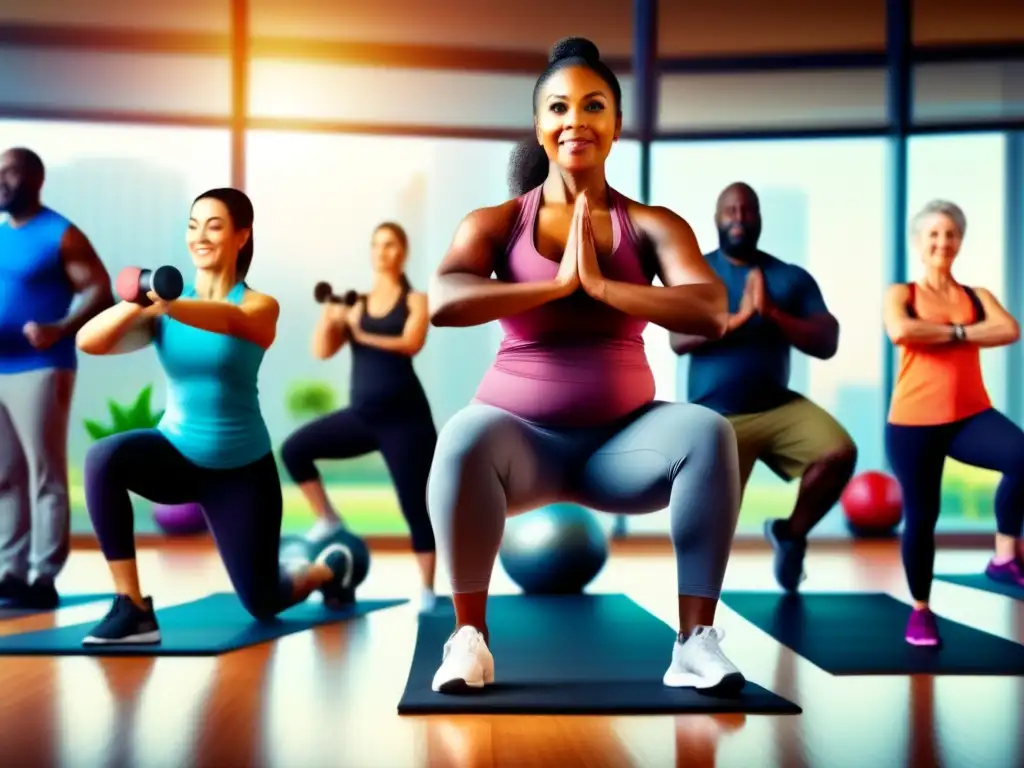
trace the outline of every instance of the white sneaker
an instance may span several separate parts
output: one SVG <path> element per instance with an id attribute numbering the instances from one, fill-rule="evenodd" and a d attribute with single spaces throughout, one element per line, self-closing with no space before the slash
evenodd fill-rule
<path id="1" fill-rule="evenodd" d="M 734 664 L 721 652 L 720 643 L 725 637 L 724 631 L 713 627 L 698 626 L 684 642 L 675 641 L 673 648 L 671 663 L 663 678 L 663 683 L 670 687 L 692 687 L 709 694 L 730 696 L 738 694 L 745 684 L 745 679 Z"/>
<path id="2" fill-rule="evenodd" d="M 437 597 L 433 590 L 423 588 L 421 591 L 419 606 L 419 613 L 424 614 L 433 612 L 437 605 Z"/>
<path id="3" fill-rule="evenodd" d="M 494 659 L 486 644 L 483 635 L 471 626 L 463 626 L 449 638 L 444 647 L 442 662 L 432 681 L 433 692 L 450 693 L 463 692 L 467 689 L 479 689 L 494 682 Z"/>
<path id="4" fill-rule="evenodd" d="M 314 543 L 318 543 L 332 534 L 342 526 L 341 518 L 333 517 L 319 518 L 309 530 L 303 536 L 307 542 Z"/>

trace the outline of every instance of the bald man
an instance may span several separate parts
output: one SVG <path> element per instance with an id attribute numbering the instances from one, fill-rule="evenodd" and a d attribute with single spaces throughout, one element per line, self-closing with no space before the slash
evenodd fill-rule
<path id="1" fill-rule="evenodd" d="M 818 359 L 830 359 L 837 350 L 839 325 L 826 306 L 816 281 L 802 268 L 782 261 L 757 249 L 762 224 L 758 197 L 750 186 L 738 182 L 724 189 L 717 202 L 716 219 L 720 248 L 704 257 L 728 288 L 730 318 L 726 334 L 718 341 L 672 333 L 671 346 L 678 355 L 691 354 L 687 392 L 690 401 L 710 408 L 727 417 L 736 431 L 740 457 L 741 480 L 744 488 L 758 459 L 785 481 L 802 479 L 795 507 L 789 519 L 767 519 L 764 533 L 775 551 L 774 573 L 781 588 L 794 593 L 802 580 L 807 535 L 838 500 L 856 465 L 856 449 L 846 430 L 826 411 L 789 388 L 790 358 L 792 348 Z"/>
<path id="2" fill-rule="evenodd" d="M 36 152 L 17 147 L 0 154 L 0 235 L 0 486 L 0 600 L 27 607 L 50 608 L 60 603 L 54 582 L 65 563 L 70 550 L 70 517 L 67 470 L 68 419 L 76 370 L 75 334 L 82 324 L 113 303 L 109 275 L 86 237 L 70 221 L 40 203 L 45 169 Z"/>

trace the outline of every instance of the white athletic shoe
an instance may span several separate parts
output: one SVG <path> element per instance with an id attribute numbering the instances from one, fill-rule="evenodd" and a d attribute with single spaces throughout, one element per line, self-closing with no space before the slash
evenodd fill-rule
<path id="1" fill-rule="evenodd" d="M 419 606 L 419 613 L 424 614 L 433 612 L 437 605 L 437 598 L 434 591 L 424 587 L 421 591 Z"/>
<path id="2" fill-rule="evenodd" d="M 341 519 L 333 516 L 328 518 L 318 518 L 314 524 L 304 535 L 305 541 L 316 544 L 320 542 L 342 527 Z"/>
<path id="3" fill-rule="evenodd" d="M 463 626 L 448 639 L 444 646 L 441 666 L 434 675 L 432 686 L 433 692 L 450 693 L 464 692 L 468 689 L 479 689 L 494 682 L 494 660 L 481 633 L 471 626 Z"/>
<path id="4" fill-rule="evenodd" d="M 712 695 L 736 695 L 745 685 L 745 679 L 734 664 L 723 654 L 719 644 L 725 637 L 724 630 L 699 625 L 685 641 L 674 643 L 671 663 L 663 678 L 663 683 L 670 687 L 691 687 Z"/>

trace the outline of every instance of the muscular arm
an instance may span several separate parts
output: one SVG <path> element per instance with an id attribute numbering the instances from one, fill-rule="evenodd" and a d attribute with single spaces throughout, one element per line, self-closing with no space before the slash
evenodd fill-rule
<path id="1" fill-rule="evenodd" d="M 343 348 L 350 336 L 345 320 L 346 309 L 341 305 L 326 303 L 313 333 L 312 348 L 314 357 L 322 361 L 332 357 Z"/>
<path id="2" fill-rule="evenodd" d="M 683 219 L 666 208 L 633 205 L 630 212 L 640 231 L 645 234 L 655 248 L 662 286 L 641 285 L 605 279 L 596 298 L 628 315 L 639 317 L 663 327 L 674 333 L 713 339 L 721 338 L 726 329 L 728 318 L 727 292 L 724 285 L 704 259 L 693 231 Z"/>
<path id="3" fill-rule="evenodd" d="M 499 207 L 480 209 L 472 213 L 461 222 L 447 253 L 432 280 L 429 291 L 429 320 L 435 326 L 466 327 L 480 325 L 524 312 L 567 295 L 567 291 L 556 280 L 525 283 L 510 283 L 491 278 L 495 265 L 495 255 L 505 249 L 517 212 L 517 202 L 511 201 Z"/>
<path id="4" fill-rule="evenodd" d="M 112 306 L 114 302 L 108 272 L 86 236 L 76 227 L 70 226 L 63 236 L 60 251 L 65 274 L 79 300 L 76 306 L 58 324 L 62 336 L 75 336 L 87 322 Z"/>
<path id="5" fill-rule="evenodd" d="M 429 322 L 427 298 L 424 294 L 410 293 L 408 297 L 409 315 L 404 326 L 402 336 L 393 336 L 360 332 L 357 337 L 358 343 L 412 357 L 419 353 L 425 344 Z"/>
<path id="6" fill-rule="evenodd" d="M 1020 337 L 1019 324 L 1002 306 L 992 293 L 982 288 L 976 288 L 975 292 L 985 312 L 985 320 L 974 324 L 965 326 L 965 341 L 983 348 L 1005 346 L 1016 342 Z"/>
<path id="7" fill-rule="evenodd" d="M 774 306 L 768 311 L 767 318 L 776 324 L 791 345 L 807 355 L 824 360 L 829 359 L 835 355 L 838 347 L 839 325 L 834 316 L 827 312 L 814 314 L 806 318 L 788 314 Z"/>
<path id="8" fill-rule="evenodd" d="M 168 303 L 167 316 L 187 325 L 212 332 L 236 337 L 256 344 L 266 349 L 270 347 L 276 336 L 276 325 L 280 312 L 279 304 L 271 297 L 248 290 L 241 303 L 236 305 L 225 302 L 196 299 L 179 299 Z"/>
<path id="9" fill-rule="evenodd" d="M 930 322 L 910 317 L 906 309 L 910 293 L 907 285 L 898 284 L 890 286 L 886 293 L 884 308 L 884 323 L 887 334 L 894 345 L 928 345 L 949 343 L 953 340 L 952 330 L 949 325 Z"/>
<path id="10" fill-rule="evenodd" d="M 763 316 L 780 330 L 788 343 L 803 353 L 816 358 L 826 360 L 832 358 L 837 352 L 839 336 L 839 322 L 829 311 L 817 283 L 812 276 L 800 267 L 789 265 L 792 283 L 791 289 L 796 305 L 790 313 L 771 300 L 766 287 Z"/>

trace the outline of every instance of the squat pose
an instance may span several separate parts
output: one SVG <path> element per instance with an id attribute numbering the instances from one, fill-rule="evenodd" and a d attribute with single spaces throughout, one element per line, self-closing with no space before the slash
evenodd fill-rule
<path id="1" fill-rule="evenodd" d="M 319 588 L 329 598 L 345 599 L 343 551 L 338 547 L 327 547 L 316 563 L 289 575 L 282 572 L 278 560 L 282 514 L 281 488 L 257 394 L 257 375 L 265 353 L 275 339 L 279 308 L 275 299 L 251 289 L 243 282 L 253 256 L 253 208 L 247 196 L 235 189 L 215 189 L 202 194 L 192 205 L 186 238 L 197 273 L 178 300 L 166 302 L 151 292 L 151 306 L 122 302 L 93 319 L 77 335 L 80 350 L 97 355 L 131 352 L 153 343 L 167 377 L 168 403 L 157 429 L 127 431 L 96 442 L 84 462 L 86 502 L 99 542 L 112 574 L 117 595 L 109 613 L 83 641 L 87 644 L 160 642 L 160 634 L 151 598 L 142 596 L 137 570 L 130 491 L 161 504 L 200 502 L 238 598 L 253 617 L 266 621 Z"/>
<path id="2" fill-rule="evenodd" d="M 886 451 L 894 473 L 902 487 L 904 506 L 902 556 L 914 607 L 905 634 L 908 644 L 933 646 L 940 643 L 936 622 L 928 604 L 934 567 L 934 533 L 940 510 L 942 473 L 946 457 L 1004 474 L 995 494 L 996 535 L 995 552 L 985 571 L 989 578 L 1023 588 L 1021 538 L 1024 519 L 1024 432 L 992 406 L 981 375 L 980 348 L 1005 346 L 1019 340 L 1019 326 L 987 288 L 962 286 L 951 274 L 966 228 L 966 218 L 960 207 L 945 201 L 932 201 L 912 220 L 913 244 L 925 268 L 919 282 L 890 286 L 885 299 L 885 325 L 891 341 L 899 348 L 900 362 L 886 429 Z"/>
<path id="3" fill-rule="evenodd" d="M 479 388 L 475 402 L 454 416 L 441 431 L 430 478 L 428 500 L 441 555 L 451 575 L 457 630 L 447 642 L 432 687 L 439 692 L 482 686 L 494 678 L 494 662 L 489 651 L 485 604 L 506 516 L 562 500 L 616 513 L 646 513 L 669 507 L 676 558 L 679 630 L 664 684 L 725 693 L 739 691 L 745 679 L 719 648 L 722 632 L 712 627 L 737 517 L 740 492 L 735 437 L 726 419 L 697 405 L 657 402 L 641 333 L 649 321 L 678 332 L 720 337 L 727 317 L 725 289 L 702 258 L 691 228 L 672 212 L 635 203 L 607 186 L 604 163 L 621 129 L 621 87 L 591 42 L 576 38 L 557 43 L 533 93 L 537 141 L 519 146 L 512 159 L 513 201 L 471 213 L 460 225 L 431 290 L 432 318 L 436 325 L 471 326 L 499 320 L 505 333 L 498 355 Z M 657 274 L 667 288 L 650 285 Z"/>

